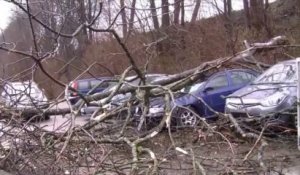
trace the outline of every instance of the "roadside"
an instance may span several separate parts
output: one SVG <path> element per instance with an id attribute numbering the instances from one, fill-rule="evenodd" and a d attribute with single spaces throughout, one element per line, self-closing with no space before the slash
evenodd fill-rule
<path id="1" fill-rule="evenodd" d="M 65 115 L 55 115 L 51 116 L 49 120 L 45 120 L 40 122 L 33 123 L 37 126 L 41 128 L 47 130 L 45 131 L 63 132 L 67 131 L 71 124 L 71 120 L 72 118 L 71 114 L 67 114 Z M 75 126 L 82 126 L 88 122 L 89 118 L 89 116 L 77 116 L 75 119 Z M 53 105 L 53 109 L 61 109 L 68 108 L 68 105 L 65 101 L 54 106 Z"/>

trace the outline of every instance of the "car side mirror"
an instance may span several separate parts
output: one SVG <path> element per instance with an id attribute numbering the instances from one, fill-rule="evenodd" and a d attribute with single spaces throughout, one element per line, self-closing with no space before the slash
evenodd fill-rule
<path id="1" fill-rule="evenodd" d="M 213 90 L 215 88 L 211 87 L 207 87 L 204 89 L 204 93 L 206 93 Z"/>

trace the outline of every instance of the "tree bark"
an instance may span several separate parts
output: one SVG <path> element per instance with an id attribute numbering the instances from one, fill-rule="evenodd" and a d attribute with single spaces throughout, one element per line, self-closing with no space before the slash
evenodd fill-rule
<path id="1" fill-rule="evenodd" d="M 122 25 L 124 27 L 122 28 L 123 34 L 123 39 L 126 35 L 127 37 L 127 21 L 126 17 L 125 4 L 124 0 L 120 0 L 121 10 Z"/>
<path id="2" fill-rule="evenodd" d="M 84 24 L 85 23 L 87 18 L 86 19 L 86 15 L 85 10 L 86 12 L 84 1 L 81 0 L 77 0 L 78 4 L 79 4 L 79 8 L 78 13 L 80 24 Z M 83 35 L 79 36 L 80 44 L 82 48 L 80 49 L 85 50 L 85 46 L 87 45 L 89 41 L 88 42 L 88 37 L 87 28 L 85 28 L 82 30 L 82 34 Z"/>
<path id="3" fill-rule="evenodd" d="M 232 9 L 232 1 L 231 0 L 227 0 L 227 9 L 228 17 L 231 17 Z"/>
<path id="4" fill-rule="evenodd" d="M 232 1 L 230 0 L 224 0 L 224 23 L 225 21 L 224 25 L 226 30 L 227 39 L 226 40 L 226 49 L 228 53 L 235 54 L 235 44 L 233 29 L 233 25 L 231 17 L 232 17 Z"/>
<path id="5" fill-rule="evenodd" d="M 108 1 L 108 18 L 109 24 L 110 26 L 112 22 L 111 11 L 111 1 Z"/>
<path id="6" fill-rule="evenodd" d="M 159 25 L 156 9 L 155 0 L 150 0 L 150 4 L 151 12 L 153 23 L 155 29 L 158 30 L 159 29 Z"/>
<path id="7" fill-rule="evenodd" d="M 131 10 L 130 14 L 129 25 L 129 31 L 130 33 L 133 29 L 134 21 L 135 14 L 135 10 L 136 0 L 132 0 Z"/>
<path id="8" fill-rule="evenodd" d="M 88 18 L 88 22 L 90 23 L 93 17 L 92 12 L 93 14 L 92 8 L 92 4 L 91 0 L 88 0 L 88 16 L 87 14 Z M 90 30 L 88 31 L 89 41 L 93 41 L 93 32 Z"/>
<path id="9" fill-rule="evenodd" d="M 270 26 L 268 14 L 269 2 L 269 0 L 265 0 L 265 3 L 263 4 L 264 8 L 262 9 L 263 13 L 262 11 L 263 15 L 263 23 L 268 37 L 272 37 L 273 35 L 272 27 Z M 272 14 L 269 15 L 272 16 Z"/>
<path id="10" fill-rule="evenodd" d="M 197 19 L 200 7 L 201 3 L 201 0 L 196 0 L 196 4 L 193 11 L 191 21 L 192 24 L 195 23 L 195 22 Z"/>
<path id="11" fill-rule="evenodd" d="M 232 1 L 230 0 L 225 0 L 223 1 L 224 5 L 224 16 L 227 18 L 231 16 L 232 10 Z"/>
<path id="12" fill-rule="evenodd" d="M 263 24 L 263 1 L 261 0 L 250 0 L 250 5 L 251 21 L 251 25 L 257 29 L 258 30 L 260 30 L 262 28 Z"/>
<path id="13" fill-rule="evenodd" d="M 227 14 L 227 0 L 223 0 L 224 10 L 224 16 L 228 15 Z"/>
<path id="14" fill-rule="evenodd" d="M 184 0 L 182 0 L 181 3 L 181 26 L 184 26 L 185 24 L 185 11 Z"/>
<path id="15" fill-rule="evenodd" d="M 176 1 L 174 5 L 175 6 L 174 9 L 174 24 L 177 25 L 179 24 L 179 17 L 180 13 L 181 1 L 183 0 L 174 0 Z"/>
<path id="16" fill-rule="evenodd" d="M 248 28 L 251 28 L 250 22 L 250 18 L 249 5 L 249 1 L 247 0 L 243 0 L 244 9 L 245 19 L 245 23 Z"/>
<path id="17" fill-rule="evenodd" d="M 168 0 L 162 0 L 162 27 L 164 28 L 169 26 L 170 24 L 169 9 L 169 5 Z"/>
<path id="18" fill-rule="evenodd" d="M 264 4 L 265 9 L 268 9 L 269 5 L 269 0 L 265 0 L 265 6 Z"/>

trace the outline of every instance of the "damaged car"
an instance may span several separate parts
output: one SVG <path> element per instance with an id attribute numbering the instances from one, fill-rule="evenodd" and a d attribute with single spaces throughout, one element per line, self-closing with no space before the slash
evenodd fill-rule
<path id="1" fill-rule="evenodd" d="M 114 95 L 109 102 L 101 107 L 103 111 L 110 111 L 120 106 L 121 106 L 129 100 L 132 95 L 129 91 L 128 93 L 123 93 Z M 86 115 L 87 114 L 92 114 L 97 110 L 99 109 L 100 104 L 102 104 L 106 101 L 106 97 L 104 99 L 97 101 L 92 102 L 95 104 L 96 102 L 96 105 L 86 105 L 80 110 L 82 114 Z M 142 80 L 137 76 L 130 76 L 125 78 L 124 83 L 121 87 L 122 88 L 132 86 L 137 86 L 141 84 Z M 146 84 L 151 84 L 155 82 L 156 81 L 167 78 L 167 75 L 163 74 L 146 74 L 145 76 L 146 80 Z M 110 86 L 103 91 L 104 92 L 114 91 L 118 86 L 118 82 L 113 82 Z"/>
<path id="2" fill-rule="evenodd" d="M 281 62 L 273 66 L 267 70 L 261 75 L 251 83 L 247 86 L 237 91 L 229 96 L 226 100 L 226 113 L 230 113 L 235 117 L 253 117 L 274 116 L 277 121 L 286 123 L 294 120 L 293 115 L 288 114 L 287 111 L 294 110 L 297 99 L 297 86 L 296 63 L 295 59 L 287 61 Z"/>
<path id="3" fill-rule="evenodd" d="M 207 81 L 197 82 L 190 86 L 186 87 L 176 94 L 174 100 L 171 104 L 172 108 L 172 125 L 187 127 L 197 125 L 199 120 L 198 116 L 208 119 L 215 119 L 216 117 L 215 112 L 224 112 L 225 102 L 224 96 L 225 97 L 231 94 L 237 90 L 245 86 L 254 80 L 259 74 L 255 71 L 247 69 L 232 69 L 218 72 L 210 76 L 205 80 Z M 146 117 L 146 125 L 159 122 L 164 114 L 165 108 L 165 104 L 164 99 L 162 97 L 151 100 L 150 107 L 148 113 Z M 137 107 L 135 112 L 135 116 L 140 117 L 143 112 L 141 107 Z"/>

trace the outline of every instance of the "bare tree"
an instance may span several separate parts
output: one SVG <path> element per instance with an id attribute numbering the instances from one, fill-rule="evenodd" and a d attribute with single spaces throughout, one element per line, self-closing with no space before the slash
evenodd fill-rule
<path id="1" fill-rule="evenodd" d="M 181 26 L 184 26 L 185 24 L 185 1 L 183 0 L 181 2 L 181 7 L 180 5 L 181 9 Z"/>
<path id="2" fill-rule="evenodd" d="M 151 15 L 152 17 L 153 24 L 155 29 L 157 30 L 159 29 L 159 25 L 157 13 L 156 9 L 155 0 L 150 0 Z"/>
<path id="3" fill-rule="evenodd" d="M 245 23 L 248 28 L 252 27 L 251 26 L 250 21 L 250 16 L 249 5 L 249 1 L 247 0 L 243 0 L 244 12 L 245 16 L 244 14 L 245 18 Z"/>
<path id="4" fill-rule="evenodd" d="M 230 0 L 225 0 L 223 1 L 224 7 L 224 15 L 228 17 L 231 17 L 232 9 L 232 1 Z"/>
<path id="5" fill-rule="evenodd" d="M 250 6 L 251 22 L 252 26 L 258 30 L 260 30 L 262 28 L 263 24 L 263 11 L 264 7 L 263 4 L 264 2 L 260 0 L 250 0 Z"/>
<path id="6" fill-rule="evenodd" d="M 226 44 L 227 52 L 232 53 L 230 54 L 235 54 L 235 42 L 233 29 L 232 12 L 232 1 L 230 0 L 225 0 L 223 1 L 224 5 L 224 20 L 225 28 L 227 36 L 227 40 Z"/>
<path id="7" fill-rule="evenodd" d="M 174 24 L 177 25 L 179 24 L 179 19 L 181 3 L 182 0 L 177 0 L 176 2 L 175 0 L 174 7 Z"/>
<path id="8" fill-rule="evenodd" d="M 127 36 L 127 30 L 128 32 L 127 25 L 127 20 L 126 15 L 125 4 L 124 0 L 120 0 L 121 10 L 122 25 L 123 37 Z"/>
<path id="9" fill-rule="evenodd" d="M 193 11 L 191 21 L 192 24 L 195 23 L 195 22 L 197 19 L 200 7 L 201 3 L 201 0 L 196 0 L 196 4 Z"/>
<path id="10" fill-rule="evenodd" d="M 132 0 L 131 10 L 130 14 L 129 25 L 129 31 L 130 33 L 133 29 L 134 24 L 135 10 L 136 0 Z"/>
<path id="11" fill-rule="evenodd" d="M 170 21 L 169 8 L 169 4 L 168 0 L 161 0 L 162 4 L 162 17 L 161 21 L 162 23 L 161 25 L 164 29 L 164 27 L 168 27 L 170 25 Z"/>
<path id="12" fill-rule="evenodd" d="M 87 5 L 87 10 L 88 8 L 87 15 L 88 22 L 92 22 L 91 21 L 93 18 L 93 8 L 92 10 L 93 5 L 92 0 L 88 0 Z M 93 33 L 92 31 L 88 31 L 88 34 L 89 38 L 88 36 L 89 41 L 93 41 Z"/>
<path id="13" fill-rule="evenodd" d="M 265 3 L 265 9 L 268 9 L 269 5 L 269 0 L 265 0 L 264 5 Z"/>
<path id="14" fill-rule="evenodd" d="M 263 13 L 264 27 L 267 33 L 268 37 L 272 37 L 273 35 L 272 26 L 271 28 L 270 24 L 269 16 L 271 16 L 273 15 L 268 13 L 270 13 L 269 6 L 269 0 L 265 0 L 264 4 Z"/>

